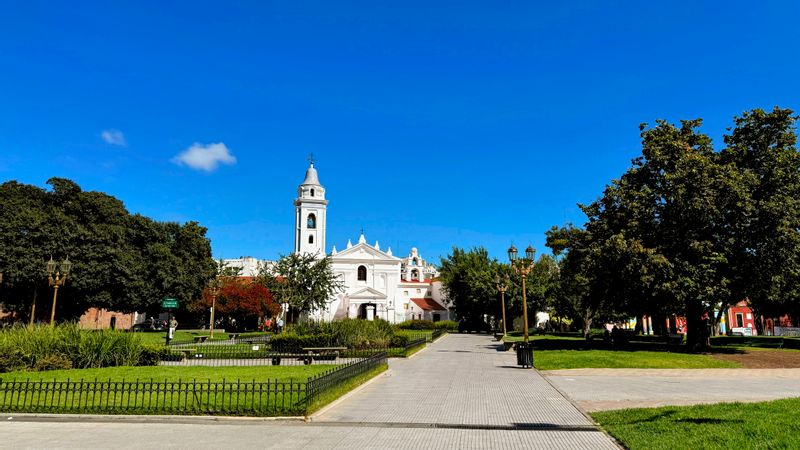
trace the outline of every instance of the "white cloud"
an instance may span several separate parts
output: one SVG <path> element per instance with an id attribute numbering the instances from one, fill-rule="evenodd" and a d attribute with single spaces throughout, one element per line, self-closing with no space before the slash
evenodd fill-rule
<path id="1" fill-rule="evenodd" d="M 215 171 L 220 164 L 232 165 L 237 161 L 225 144 L 220 142 L 206 145 L 199 143 L 195 143 L 187 149 L 170 160 L 174 163 L 180 165 L 185 165 L 193 169 L 209 172 Z"/>
<path id="2" fill-rule="evenodd" d="M 112 145 L 123 146 L 127 145 L 124 135 L 121 131 L 113 129 L 105 130 L 101 133 L 101 138 L 107 143 Z"/>

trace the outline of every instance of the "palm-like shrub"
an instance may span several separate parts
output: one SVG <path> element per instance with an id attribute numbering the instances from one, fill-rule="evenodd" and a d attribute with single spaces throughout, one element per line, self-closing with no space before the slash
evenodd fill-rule
<path id="1" fill-rule="evenodd" d="M 69 364 L 74 368 L 96 368 L 113 366 L 138 365 L 143 354 L 147 350 L 139 335 L 122 331 L 108 330 L 89 331 L 80 329 L 76 324 L 64 324 L 53 327 L 45 325 L 23 326 L 13 327 L 0 332 L 0 361 L 0 372 L 29 369 L 46 370 L 53 368 L 64 368 Z"/>

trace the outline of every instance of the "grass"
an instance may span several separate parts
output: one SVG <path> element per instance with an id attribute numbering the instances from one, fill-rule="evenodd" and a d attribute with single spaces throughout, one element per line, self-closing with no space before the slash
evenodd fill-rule
<path id="1" fill-rule="evenodd" d="M 542 370 L 576 369 L 581 368 L 641 368 L 664 369 L 736 368 L 741 367 L 738 362 L 720 360 L 708 355 L 666 351 L 668 347 L 664 346 L 662 351 L 659 346 L 649 343 L 632 343 L 625 348 L 614 350 L 582 348 L 586 342 L 581 336 L 531 335 L 530 339 L 534 344 L 534 363 L 536 368 Z M 508 333 L 504 339 L 506 343 L 522 342 L 521 332 Z"/>
<path id="2" fill-rule="evenodd" d="M 592 417 L 607 431 L 630 449 L 674 450 L 679 449 L 717 449 L 750 448 L 757 449 L 797 448 L 800 441 L 800 398 L 758 403 L 738 403 L 645 409 L 634 409 L 593 413 Z"/>
<path id="3" fill-rule="evenodd" d="M 216 381 L 240 379 L 244 381 L 286 381 L 290 379 L 302 381 L 331 369 L 334 365 L 310 365 L 306 366 L 276 366 L 214 367 L 192 366 L 149 366 L 133 367 L 127 366 L 96 369 L 84 369 L 58 370 L 43 372 L 27 372 L 21 371 L 4 373 L 0 374 L 0 381 L 22 380 L 64 381 L 69 380 L 76 381 L 81 379 L 90 380 L 132 381 L 136 379 L 145 380 L 167 381 L 190 380 L 194 379 Z"/>
<path id="4" fill-rule="evenodd" d="M 384 364 L 374 368 L 374 369 L 359 376 L 353 378 L 321 394 L 308 408 L 307 415 L 310 415 L 317 411 L 321 408 L 330 403 L 364 383 L 368 381 L 388 369 L 388 365 Z"/>
<path id="5" fill-rule="evenodd" d="M 192 342 L 195 337 L 202 336 L 209 336 L 209 330 L 176 330 L 173 341 L 184 342 Z M 167 331 L 160 331 L 156 332 L 137 332 L 134 334 L 141 337 L 143 342 L 150 344 L 165 344 Z M 229 333 L 215 330 L 213 341 L 225 341 L 229 340 Z M 247 333 L 240 333 L 240 339 L 250 337 L 265 336 L 264 332 L 251 332 Z"/>
<path id="6" fill-rule="evenodd" d="M 707 355 L 679 353 L 644 351 L 581 350 L 539 350 L 534 352 L 534 361 L 536 369 L 549 370 L 587 368 L 638 368 L 671 369 L 729 368 L 741 367 L 737 362 L 719 360 Z"/>

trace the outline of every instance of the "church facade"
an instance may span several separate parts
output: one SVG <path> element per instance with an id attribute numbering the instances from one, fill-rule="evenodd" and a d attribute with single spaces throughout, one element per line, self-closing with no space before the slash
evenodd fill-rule
<path id="1" fill-rule="evenodd" d="M 394 256 L 390 247 L 383 251 L 378 242 L 370 246 L 362 232 L 355 245 L 349 240 L 343 250 L 338 252 L 334 245 L 330 254 L 326 253 L 327 198 L 325 189 L 320 182 L 318 173 L 312 162 L 306 172 L 305 179 L 298 189 L 298 196 L 294 202 L 295 210 L 294 251 L 298 253 L 310 253 L 319 257 L 330 256 L 333 271 L 340 279 L 346 288 L 329 301 L 327 307 L 310 315 L 313 320 L 329 321 L 347 318 L 360 318 L 368 320 L 379 318 L 394 323 L 412 319 L 449 320 L 449 312 L 442 303 L 441 286 L 436 279 L 438 273 L 433 265 L 426 262 L 414 247 L 405 259 Z"/>

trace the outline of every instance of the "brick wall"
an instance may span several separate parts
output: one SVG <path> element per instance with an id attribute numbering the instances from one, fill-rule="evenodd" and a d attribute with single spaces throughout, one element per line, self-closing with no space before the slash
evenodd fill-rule
<path id="1" fill-rule="evenodd" d="M 124 313 L 113 311 L 109 311 L 105 309 L 91 308 L 80 317 L 78 324 L 81 328 L 88 329 L 104 329 L 111 328 L 112 318 L 116 318 L 115 325 L 115 329 L 127 330 L 131 328 L 135 322 L 136 317 L 136 313 Z"/>

